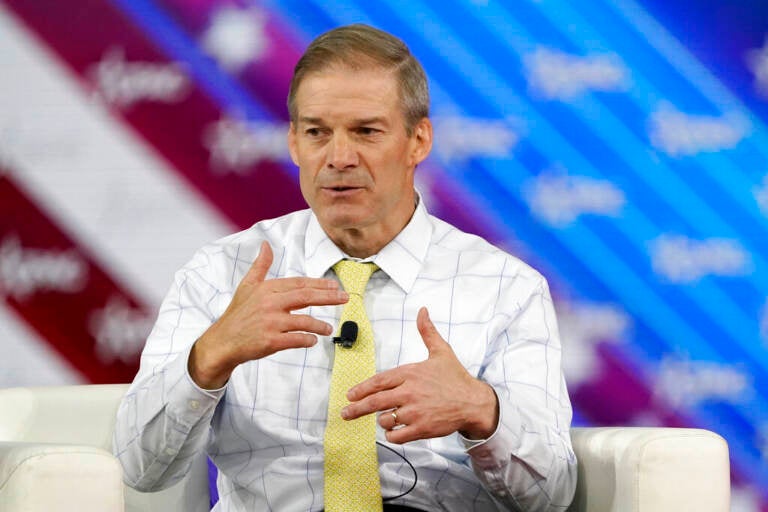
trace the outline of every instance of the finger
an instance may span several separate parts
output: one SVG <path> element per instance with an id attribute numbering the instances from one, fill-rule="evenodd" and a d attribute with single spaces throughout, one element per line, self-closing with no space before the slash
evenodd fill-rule
<path id="1" fill-rule="evenodd" d="M 376 393 L 395 388 L 404 383 L 403 367 L 399 367 L 379 373 L 368 379 L 350 388 L 347 393 L 347 399 L 351 402 L 356 402 L 362 400 L 371 395 Z"/>
<path id="2" fill-rule="evenodd" d="M 318 278 L 300 277 L 288 277 L 275 279 L 269 281 L 269 290 L 273 292 L 280 293 L 287 292 L 296 289 L 301 289 L 305 288 L 321 290 L 335 290 L 340 288 L 338 281 L 331 279 Z"/>
<path id="3" fill-rule="evenodd" d="M 243 281 L 249 283 L 254 283 L 263 282 L 266 278 L 266 276 L 273 261 L 273 253 L 268 241 L 263 241 L 260 247 L 260 251 L 257 257 L 252 264 Z"/>
<path id="4" fill-rule="evenodd" d="M 346 420 L 352 420 L 373 413 L 396 408 L 399 404 L 400 400 L 395 392 L 391 391 L 385 391 L 369 395 L 361 401 L 352 402 L 341 410 L 341 417 Z"/>
<path id="5" fill-rule="evenodd" d="M 427 438 L 418 426 L 406 425 L 405 426 L 398 428 L 388 430 L 384 433 L 387 441 L 396 444 L 403 444 L 412 441 Z"/>
<path id="6" fill-rule="evenodd" d="M 317 338 L 315 335 L 306 333 L 281 333 L 271 336 L 260 343 L 253 343 L 241 350 L 243 361 L 254 360 L 258 360 L 284 350 L 293 349 L 308 348 L 314 346 L 317 342 Z"/>
<path id="7" fill-rule="evenodd" d="M 294 310 L 312 306 L 338 305 L 346 303 L 349 299 L 348 293 L 340 289 L 324 289 L 302 288 L 284 292 L 274 296 L 279 308 L 286 310 Z"/>
<path id="8" fill-rule="evenodd" d="M 284 333 L 276 337 L 272 345 L 273 352 L 295 348 L 306 348 L 314 346 L 317 342 L 317 337 L 313 334 L 297 332 L 292 332 L 288 333 Z"/>
<path id="9" fill-rule="evenodd" d="M 397 427 L 401 427 L 403 424 L 401 419 L 399 415 L 398 409 L 391 409 L 393 410 L 384 411 L 379 414 L 378 421 L 381 427 L 385 430 L 391 430 Z"/>
<path id="10" fill-rule="evenodd" d="M 317 319 L 308 315 L 292 314 L 287 316 L 286 320 L 278 327 L 280 331 L 284 332 L 301 331 L 309 333 L 313 333 L 319 335 L 328 336 L 333 333 L 333 326 L 326 322 Z"/>
<path id="11" fill-rule="evenodd" d="M 443 339 L 430 319 L 428 311 L 426 307 L 422 307 L 419 311 L 417 317 L 417 327 L 424 343 L 431 356 L 435 350 L 440 350 L 448 344 Z"/>

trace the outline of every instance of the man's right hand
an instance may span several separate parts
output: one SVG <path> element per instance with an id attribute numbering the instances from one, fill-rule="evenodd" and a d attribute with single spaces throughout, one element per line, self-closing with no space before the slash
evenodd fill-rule
<path id="1" fill-rule="evenodd" d="M 262 358 L 284 349 L 312 347 L 317 341 L 316 335 L 330 335 L 333 329 L 331 325 L 307 315 L 291 313 L 309 306 L 338 305 L 348 302 L 348 296 L 335 280 L 303 277 L 282 278 L 266 280 L 266 276 L 274 258 L 270 245 L 264 240 L 258 256 L 236 290 L 231 302 L 223 314 L 195 343 L 189 356 L 188 367 L 190 376 L 202 389 L 218 389 L 226 383 L 235 367 L 245 362 Z"/>

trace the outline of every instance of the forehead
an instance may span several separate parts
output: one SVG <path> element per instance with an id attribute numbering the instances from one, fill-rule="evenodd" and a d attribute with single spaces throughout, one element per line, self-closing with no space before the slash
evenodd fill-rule
<path id="1" fill-rule="evenodd" d="M 307 74 L 301 82 L 295 96 L 298 119 L 309 117 L 327 119 L 350 116 L 380 116 L 389 115 L 396 116 L 400 113 L 398 81 L 394 72 L 379 67 L 358 69 L 336 66 Z"/>

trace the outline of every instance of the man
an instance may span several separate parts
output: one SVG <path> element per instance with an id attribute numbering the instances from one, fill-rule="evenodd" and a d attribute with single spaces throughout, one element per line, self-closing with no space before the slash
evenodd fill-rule
<path id="1" fill-rule="evenodd" d="M 119 411 L 114 443 L 129 484 L 145 492 L 166 487 L 184 475 L 194 455 L 205 449 L 219 468 L 219 510 L 255 511 L 382 510 L 437 510 L 565 510 L 575 487 L 576 465 L 569 438 L 571 410 L 560 367 L 560 346 L 553 309 L 545 279 L 521 261 L 429 215 L 414 189 L 414 172 L 433 146 L 424 70 L 399 39 L 363 24 L 334 29 L 315 40 L 297 65 L 289 94 L 290 126 L 288 137 L 291 158 L 299 166 L 301 191 L 311 209 L 268 220 L 203 248 L 177 275 L 142 355 L 141 368 Z M 334 390 L 339 375 L 358 364 L 358 347 L 370 344 L 371 369 L 367 376 Z M 343 274 L 349 266 L 369 272 L 355 292 Z M 360 327 L 360 336 L 347 330 L 347 323 Z"/>

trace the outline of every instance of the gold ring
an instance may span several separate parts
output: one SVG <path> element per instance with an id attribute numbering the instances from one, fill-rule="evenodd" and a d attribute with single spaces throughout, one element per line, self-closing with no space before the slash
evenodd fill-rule
<path id="1" fill-rule="evenodd" d="M 396 409 L 395 409 L 390 413 L 392 417 L 394 422 L 394 426 L 398 426 L 399 425 L 398 420 Z"/>

